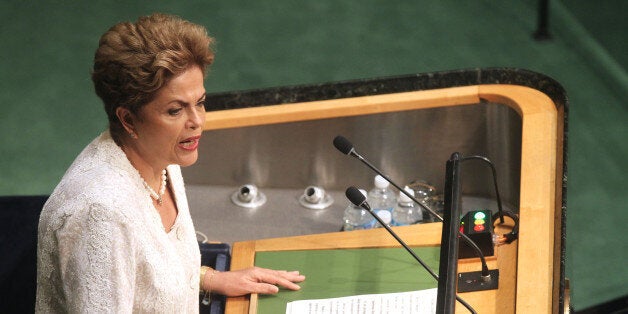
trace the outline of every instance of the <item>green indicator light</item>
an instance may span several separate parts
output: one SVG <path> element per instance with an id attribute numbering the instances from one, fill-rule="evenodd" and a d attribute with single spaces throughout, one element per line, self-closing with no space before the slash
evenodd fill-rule
<path id="1" fill-rule="evenodd" d="M 474 219 L 478 220 L 481 219 L 483 219 L 487 216 L 482 212 L 478 212 L 474 214 Z"/>

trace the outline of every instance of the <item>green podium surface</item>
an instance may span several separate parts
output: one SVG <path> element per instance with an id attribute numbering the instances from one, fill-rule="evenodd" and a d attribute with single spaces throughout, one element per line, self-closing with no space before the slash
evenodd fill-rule
<path id="1" fill-rule="evenodd" d="M 281 290 L 277 295 L 260 295 L 258 303 L 258 313 L 284 313 L 288 302 L 299 300 L 332 298 L 365 294 L 402 292 L 427 289 L 437 287 L 437 282 L 404 248 L 367 248 L 363 249 L 347 249 L 258 252 L 255 258 L 255 266 L 285 270 L 298 270 L 307 277 L 301 285 L 301 291 Z M 439 247 L 415 247 L 413 251 L 438 274 Z"/>

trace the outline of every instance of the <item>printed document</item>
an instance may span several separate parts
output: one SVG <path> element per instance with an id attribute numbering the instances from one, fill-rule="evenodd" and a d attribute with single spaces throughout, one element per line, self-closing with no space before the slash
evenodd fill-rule
<path id="1" fill-rule="evenodd" d="M 436 308 L 437 288 L 423 290 L 397 293 L 375 294 L 361 295 L 326 299 L 308 300 L 301 300 L 287 303 L 286 314 L 354 314 L 373 313 L 416 314 L 435 314 Z"/>

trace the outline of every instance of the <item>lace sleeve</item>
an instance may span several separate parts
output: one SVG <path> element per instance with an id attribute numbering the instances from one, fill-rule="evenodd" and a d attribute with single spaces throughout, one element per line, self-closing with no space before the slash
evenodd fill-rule
<path id="1" fill-rule="evenodd" d="M 133 308 L 133 301 L 135 286 L 135 276 L 134 239 L 124 218 L 120 211 L 110 209 L 98 204 L 92 204 L 88 210 L 64 227 L 57 235 L 59 251 L 59 263 L 63 286 L 63 292 L 66 299 L 67 309 L 72 313 L 130 313 Z"/>

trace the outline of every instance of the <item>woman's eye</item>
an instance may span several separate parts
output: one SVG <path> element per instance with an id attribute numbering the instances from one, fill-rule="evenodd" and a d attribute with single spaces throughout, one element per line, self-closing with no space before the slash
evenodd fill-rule
<path id="1" fill-rule="evenodd" d="M 206 102 L 204 99 L 203 101 L 201 101 L 196 104 L 199 109 L 203 109 L 204 111 Z"/>
<path id="2" fill-rule="evenodd" d="M 179 108 L 172 108 L 174 109 L 169 109 L 168 112 L 169 115 L 174 116 L 178 115 L 181 111 L 183 109 Z"/>

